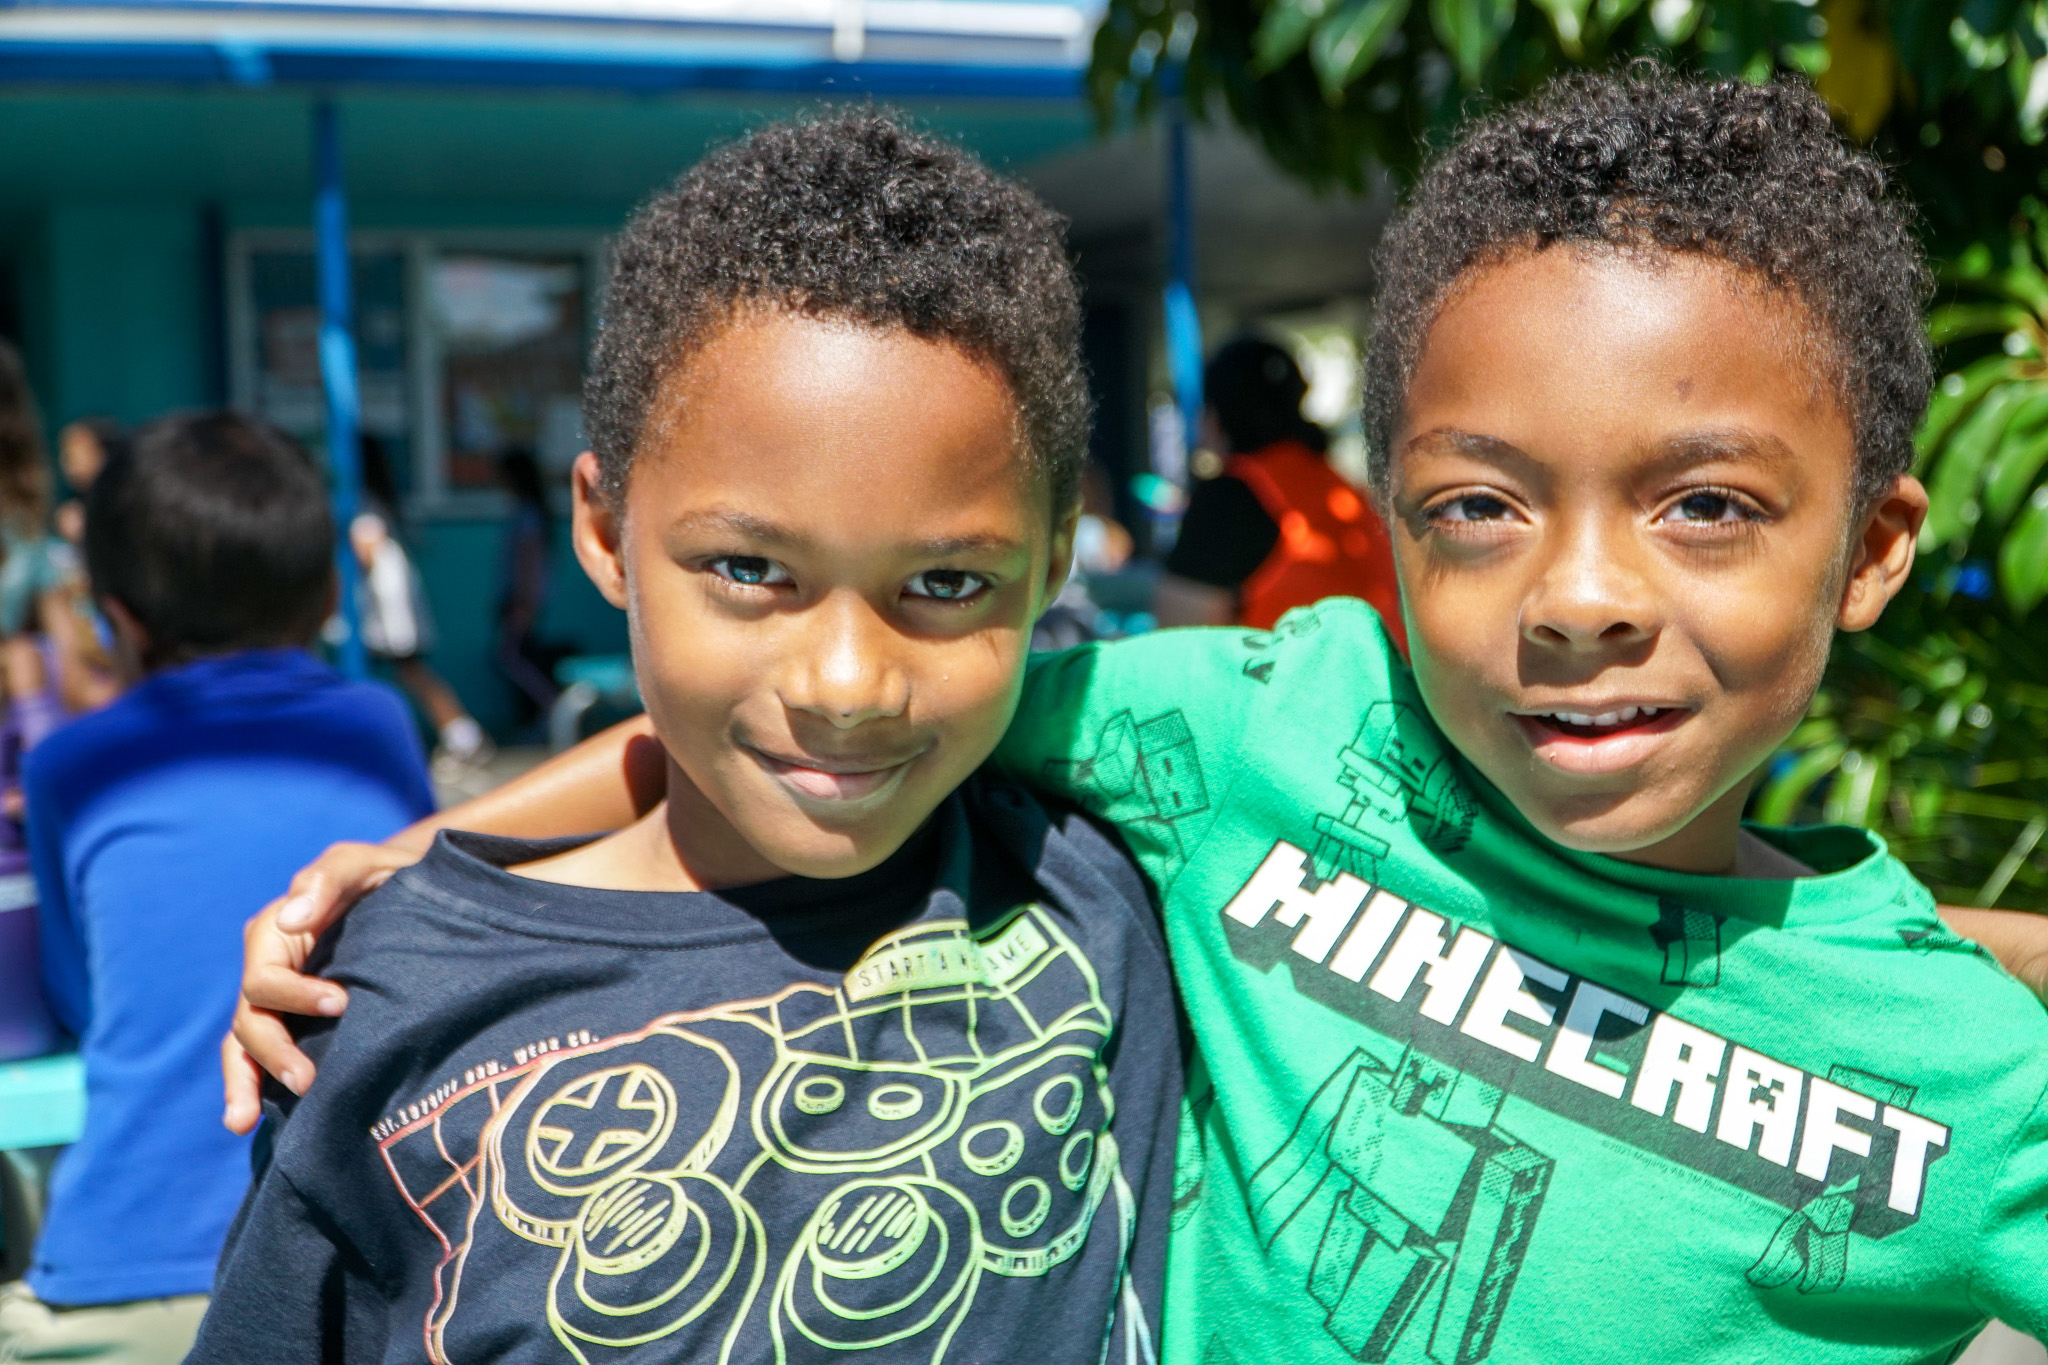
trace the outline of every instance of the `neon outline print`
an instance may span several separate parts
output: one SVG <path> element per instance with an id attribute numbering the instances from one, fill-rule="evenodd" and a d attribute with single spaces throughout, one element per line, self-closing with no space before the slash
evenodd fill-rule
<path id="1" fill-rule="evenodd" d="M 505 1326 L 502 1295 L 480 1308 L 474 1283 L 529 1255 L 555 1260 L 542 1313 L 568 1357 L 578 1362 L 796 1355 L 891 1348 L 892 1358 L 943 1362 L 989 1277 L 1040 1278 L 1081 1252 L 1102 1217 L 1123 1270 L 1101 1357 L 1125 1365 L 1152 1365 L 1155 1350 L 1127 1268 L 1137 1211 L 1112 1132 L 1115 1105 L 1100 1056 L 1113 1024 L 1093 966 L 1050 914 L 1032 903 L 975 937 L 964 920 L 933 920 L 880 939 L 833 989 L 806 982 L 767 997 L 664 1015 L 627 1034 L 542 1039 L 515 1051 L 511 1065 L 476 1066 L 371 1129 L 394 1181 L 444 1247 L 424 1328 L 427 1356 L 438 1363 L 489 1357 Z"/>

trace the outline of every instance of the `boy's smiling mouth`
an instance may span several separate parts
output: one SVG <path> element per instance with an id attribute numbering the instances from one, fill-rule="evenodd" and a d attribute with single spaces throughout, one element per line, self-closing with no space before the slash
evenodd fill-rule
<path id="1" fill-rule="evenodd" d="M 1661 703 L 1605 702 L 1593 704 L 1511 712 L 1510 716 L 1530 744 L 1534 754 L 1559 771 L 1591 776 L 1623 771 L 1645 759 L 1654 746 L 1693 713 L 1690 707 Z"/>
<path id="2" fill-rule="evenodd" d="M 741 745 L 765 771 L 794 796 L 808 802 L 853 803 L 872 798 L 890 788 L 921 756 L 921 751 L 904 756 L 884 755 L 862 758 L 830 758 L 816 755 L 780 756 L 749 745 Z"/>

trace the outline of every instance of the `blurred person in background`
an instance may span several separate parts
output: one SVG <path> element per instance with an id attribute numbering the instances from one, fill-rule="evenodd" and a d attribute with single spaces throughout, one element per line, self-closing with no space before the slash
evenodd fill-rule
<path id="1" fill-rule="evenodd" d="M 542 639 L 537 630 L 546 605 L 552 561 L 553 516 L 537 459 L 529 450 L 513 449 L 500 456 L 498 468 L 501 483 L 514 502 L 505 530 L 501 566 L 501 586 L 498 604 L 496 662 L 518 692 L 524 722 L 545 715 L 559 693 L 552 670 L 567 651 Z"/>
<path id="2" fill-rule="evenodd" d="M 36 895 L 20 820 L 22 802 L 17 780 L 24 744 L 10 705 L 0 722 L 0 862 L 0 1062 L 42 1054 L 57 1048 L 61 1034 L 43 999 L 37 972 Z M 39 528 L 48 487 L 38 408 L 17 351 L 0 340 L 0 556 L 0 587 L 40 562 L 34 550 L 16 554 L 15 545 Z M 12 639 L 0 640 L 0 680 L 41 683 L 40 659 L 22 658 Z M 38 666 L 32 678 L 25 667 L 32 661 Z"/>
<path id="3" fill-rule="evenodd" d="M 375 657 L 390 664 L 398 681 L 433 724 L 437 738 L 435 768 L 471 769 L 489 761 L 493 747 L 484 730 L 426 658 L 434 639 L 433 623 L 421 580 L 405 545 L 399 499 L 388 452 L 380 439 L 367 435 L 361 439 L 363 507 L 350 526 L 350 542 L 360 568 L 360 618 L 365 648 Z"/>
<path id="4" fill-rule="evenodd" d="M 1397 645 L 1406 650 L 1391 548 L 1386 528 L 1366 498 L 1328 464 L 1326 434 L 1300 412 L 1308 386 L 1292 354 L 1260 336 L 1245 336 L 1227 343 L 1214 354 L 1204 373 L 1203 445 L 1226 456 L 1219 475 L 1196 483 L 1157 592 L 1154 609 L 1161 626 L 1237 624 L 1267 630 L 1288 610 L 1332 596 L 1360 597 L 1376 609 Z"/>
<path id="5" fill-rule="evenodd" d="M 57 670 L 42 637 L 42 608 L 64 588 L 71 561 L 62 542 L 49 532 L 52 486 L 38 410 L 18 352 L 0 342 L 0 672 L 7 686 L 9 739 L 21 752 L 32 748 L 64 719 L 64 708 L 52 681 Z"/>
<path id="6" fill-rule="evenodd" d="M 59 585 L 43 599 L 40 622 L 54 668 L 56 693 L 67 714 L 98 709 L 119 694 L 121 683 L 113 655 L 111 629 L 94 606 L 80 555 L 83 542 L 85 499 L 111 453 L 126 446 L 126 429 L 109 417 L 87 417 L 68 422 L 58 435 L 58 466 L 68 495 L 56 507 L 51 521 L 62 543 L 52 548 L 60 569 Z"/>
<path id="7" fill-rule="evenodd" d="M 0 1361 L 61 1359 L 168 1365 L 183 1359 L 200 1319 L 220 1248 L 249 1177 L 248 1143 L 223 1129 L 211 1072 L 235 1000 L 243 913 L 295 867 L 333 841 L 384 837 L 434 808 L 417 731 L 403 702 L 383 685 L 345 681 L 306 650 L 334 605 L 334 533 L 323 480 L 307 454 L 278 431 L 234 413 L 171 416 L 142 427 L 130 448 L 113 451 L 88 500 L 84 548 L 91 580 L 135 684 L 113 704 L 54 733 L 26 762 L 30 849 L 39 893 L 43 990 L 83 1053 L 88 1101 L 82 1137 L 61 1156 L 27 1280 L 0 1287 Z"/>
<path id="8" fill-rule="evenodd" d="M 84 501 L 111 453 L 125 444 L 127 434 L 119 423 L 107 417 L 86 417 L 69 422 L 60 432 L 58 439 L 58 466 L 69 495 L 57 508 L 53 519 L 56 532 L 74 547 L 83 543 Z"/>
<path id="9" fill-rule="evenodd" d="M 1082 511 L 1076 525 L 1072 568 L 1061 591 L 1032 628 L 1031 649 L 1035 652 L 1057 651 L 1104 636 L 1103 608 L 1091 588 L 1095 582 L 1118 574 L 1130 560 L 1134 548 L 1132 535 L 1115 519 L 1110 481 L 1101 466 L 1091 460 L 1084 466 L 1080 481 Z"/>

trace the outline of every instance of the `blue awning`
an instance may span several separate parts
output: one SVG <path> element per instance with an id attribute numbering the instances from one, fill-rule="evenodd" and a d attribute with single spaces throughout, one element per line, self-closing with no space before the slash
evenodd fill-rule
<path id="1" fill-rule="evenodd" d="M 1103 0 L 296 0 L 131 0 L 123 5 L 74 0 L 0 0 L 0 82 L 19 84 L 154 84 L 250 87 L 376 85 L 537 87 L 651 92 L 697 90 L 1071 99 L 1076 94 Z"/>

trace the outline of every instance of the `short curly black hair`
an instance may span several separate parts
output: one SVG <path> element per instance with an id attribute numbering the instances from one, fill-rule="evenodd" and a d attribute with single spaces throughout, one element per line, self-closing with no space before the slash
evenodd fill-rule
<path id="1" fill-rule="evenodd" d="M 619 500 L 661 386 L 738 308 L 767 306 L 950 341 L 1004 375 L 1013 396 L 1027 458 L 1051 488 L 1056 512 L 1074 503 L 1089 433 L 1090 399 L 1080 352 L 1080 291 L 1064 245 L 1065 222 L 1026 188 L 998 176 L 956 145 L 914 132 L 885 110 L 862 109 L 770 124 L 711 154 L 636 211 L 614 246 L 614 271 L 585 389 L 585 418 L 607 497 Z"/>
<path id="2" fill-rule="evenodd" d="M 1695 253 L 1725 260 L 1796 296 L 1814 322 L 1821 360 L 1853 429 L 1857 454 L 1856 494 L 1867 503 L 1911 464 L 1913 434 L 1928 400 L 1932 369 L 1921 317 L 1932 284 L 1904 209 L 1874 159 L 1844 143 L 1819 96 L 1796 78 L 1761 85 L 1685 78 L 1654 62 L 1639 61 L 1618 72 L 1565 76 L 1519 103 L 1468 124 L 1428 170 L 1382 240 L 1377 261 L 1381 291 L 1364 374 L 1364 417 L 1374 484 L 1388 487 L 1391 445 L 1427 330 L 1464 274 L 1519 252 L 1570 243 Z"/>

